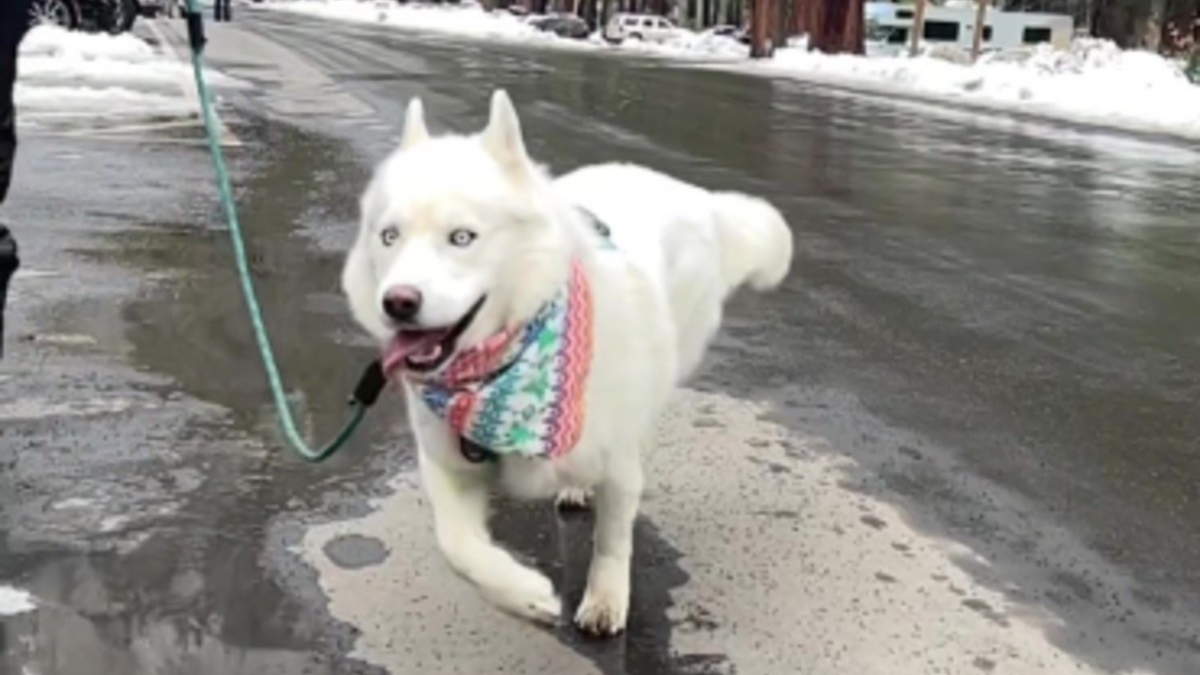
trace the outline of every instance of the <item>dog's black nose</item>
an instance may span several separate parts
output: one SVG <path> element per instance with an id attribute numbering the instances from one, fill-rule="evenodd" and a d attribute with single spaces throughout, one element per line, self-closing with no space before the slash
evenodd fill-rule
<path id="1" fill-rule="evenodd" d="M 419 290 L 411 286 L 399 286 L 389 289 L 385 294 L 382 302 L 384 313 L 390 318 L 398 322 L 410 322 L 415 318 L 421 308 L 422 296 Z"/>

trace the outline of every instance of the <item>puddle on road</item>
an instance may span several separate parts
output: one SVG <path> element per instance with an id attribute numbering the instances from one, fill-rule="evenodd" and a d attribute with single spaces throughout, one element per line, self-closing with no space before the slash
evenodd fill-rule
<path id="1" fill-rule="evenodd" d="M 334 657 L 348 649 L 353 631 L 321 618 L 319 590 L 289 561 L 287 528 L 273 529 L 271 519 L 318 513 L 341 515 L 364 508 L 363 497 L 377 489 L 400 444 L 389 454 L 376 447 L 386 435 L 386 423 L 368 423 L 360 440 L 331 462 L 314 468 L 284 453 L 236 281 L 227 235 L 213 217 L 207 222 L 136 222 L 110 217 L 108 230 L 74 253 L 90 265 L 121 265 L 149 280 L 140 297 L 123 305 L 120 337 L 102 339 L 102 345 L 120 344 L 139 371 L 169 378 L 151 386 L 119 381 L 118 388 L 136 387 L 135 397 L 68 403 L 28 399 L 0 408 L 0 419 L 21 419 L 44 428 L 58 446 L 75 448 L 67 465 L 39 462 L 37 472 L 63 471 L 61 496 L 46 498 L 34 531 L 20 535 L 45 542 L 13 552 L 0 542 L 0 578 L 16 580 L 40 599 L 38 610 L 0 621 L 8 646 L 0 652 L 0 669 L 64 675 L 194 673 L 326 675 L 347 670 L 347 662 Z M 231 157 L 246 177 L 237 187 L 256 282 L 287 383 L 298 392 L 300 420 L 318 435 L 340 423 L 346 397 L 367 357 L 329 339 L 340 327 L 333 312 L 310 312 L 311 297 L 335 293 L 340 262 L 333 253 L 313 252 L 305 227 L 350 230 L 363 169 L 336 146 L 276 126 L 249 131 L 266 156 Z M 41 309 L 39 323 L 46 335 L 70 335 L 68 328 L 105 323 L 79 314 L 84 305 L 68 303 L 64 311 Z M 335 165 L 347 182 L 315 181 L 312 177 Z M 73 354 L 82 347 L 65 338 L 43 346 Z M 95 424 L 58 424 L 56 420 L 98 416 Z M 191 185 L 180 187 L 181 199 L 195 199 Z M 35 470 L 26 458 L 23 471 Z"/>

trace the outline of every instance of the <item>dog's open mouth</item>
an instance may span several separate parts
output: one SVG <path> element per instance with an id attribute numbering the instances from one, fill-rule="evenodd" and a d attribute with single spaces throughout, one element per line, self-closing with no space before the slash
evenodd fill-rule
<path id="1" fill-rule="evenodd" d="M 428 373 L 436 370 L 446 363 L 455 352 L 458 340 L 470 325 L 484 304 L 486 296 L 480 298 L 457 323 L 449 327 L 433 329 L 399 330 L 384 349 L 382 366 L 385 373 L 390 376 L 401 369 L 417 373 Z"/>

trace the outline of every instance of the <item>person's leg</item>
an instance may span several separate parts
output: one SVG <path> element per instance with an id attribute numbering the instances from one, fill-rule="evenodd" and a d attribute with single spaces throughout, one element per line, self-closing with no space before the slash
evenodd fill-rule
<path id="1" fill-rule="evenodd" d="M 2 0 L 0 10 L 0 205 L 5 201 L 11 183 L 16 147 L 16 125 L 14 101 L 14 90 L 17 71 L 17 61 L 18 45 L 25 32 L 29 18 L 30 0 Z M 4 331 L 4 315 L 9 283 L 19 264 L 16 242 L 8 228 L 0 222 L 0 357 L 3 357 Z"/>
<path id="2" fill-rule="evenodd" d="M 3 358 L 4 350 L 4 315 L 6 306 L 9 283 L 19 265 L 19 260 L 16 242 L 6 226 L 0 223 L 0 358 Z"/>
<path id="3" fill-rule="evenodd" d="M 10 185 L 16 145 L 15 128 L 15 113 L 13 102 L 16 60 L 15 45 L 0 45 L 0 204 L 5 200 Z M 19 264 L 16 243 L 7 227 L 0 222 L 0 358 L 4 351 L 4 317 L 9 283 Z"/>
<path id="4" fill-rule="evenodd" d="M 4 202 L 10 185 L 16 146 L 15 121 L 15 112 L 13 100 L 16 72 L 16 43 L 4 44 L 9 29 L 0 27 L 0 205 Z"/>

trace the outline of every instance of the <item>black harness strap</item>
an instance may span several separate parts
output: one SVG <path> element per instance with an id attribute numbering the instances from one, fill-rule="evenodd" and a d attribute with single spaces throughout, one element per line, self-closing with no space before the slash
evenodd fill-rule
<path id="1" fill-rule="evenodd" d="M 460 437 L 460 451 L 465 460 L 473 464 L 479 464 L 487 462 L 493 462 L 499 460 L 499 455 L 490 449 L 476 443 L 464 437 Z"/>
<path id="2" fill-rule="evenodd" d="M 351 398 L 352 403 L 356 402 L 367 408 L 373 406 L 386 386 L 387 378 L 383 371 L 381 361 L 377 359 L 366 368 L 356 386 Z"/>

